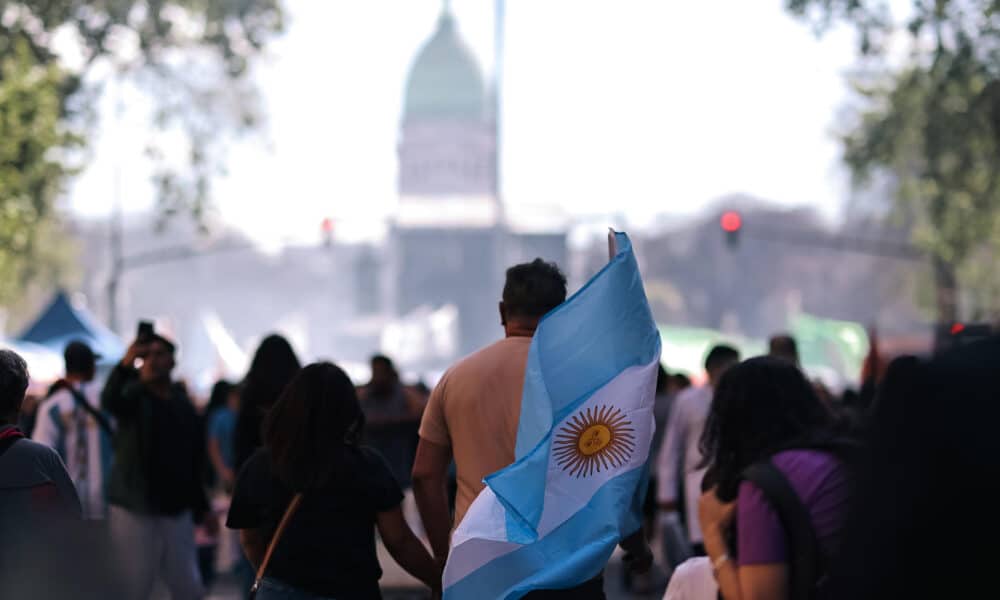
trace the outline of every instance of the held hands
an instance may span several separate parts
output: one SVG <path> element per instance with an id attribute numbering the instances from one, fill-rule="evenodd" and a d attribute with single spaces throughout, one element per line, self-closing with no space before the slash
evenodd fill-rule
<path id="1" fill-rule="evenodd" d="M 205 518 L 204 525 L 206 533 L 211 536 L 217 536 L 221 529 L 220 520 L 220 516 L 210 512 Z"/>
<path id="2" fill-rule="evenodd" d="M 447 557 L 433 556 L 436 569 L 435 569 L 437 576 L 435 580 L 436 585 L 431 586 L 431 600 L 440 600 L 443 596 L 443 575 L 446 563 L 447 563 Z"/>

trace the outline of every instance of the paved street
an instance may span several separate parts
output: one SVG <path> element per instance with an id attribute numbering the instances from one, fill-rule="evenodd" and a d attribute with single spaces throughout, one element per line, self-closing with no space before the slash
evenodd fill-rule
<path id="1" fill-rule="evenodd" d="M 429 596 L 384 552 L 380 544 L 380 561 L 385 571 L 382 581 L 384 600 L 421 600 Z M 663 573 L 657 570 L 654 574 L 654 579 L 659 584 L 654 586 L 654 592 L 647 594 L 631 594 L 622 590 L 621 563 L 616 557 L 608 567 L 606 574 L 606 591 L 609 600 L 659 600 L 662 596 L 665 586 Z M 209 600 L 235 600 L 240 598 L 236 583 L 229 577 L 221 579 L 213 589 Z"/>
<path id="2" fill-rule="evenodd" d="M 416 600 L 426 598 L 423 586 L 399 567 L 379 540 L 377 540 L 377 549 L 379 562 L 384 571 L 381 582 L 385 600 Z M 624 591 L 622 572 L 621 550 L 617 549 L 608 566 L 605 575 L 605 589 L 609 600 L 661 600 L 666 584 L 666 577 L 663 571 L 654 566 L 652 577 L 652 592 L 645 594 L 635 594 Z M 240 596 L 237 583 L 230 577 L 221 577 L 211 591 L 209 598 L 213 600 L 237 600 Z M 408 491 L 403 503 L 403 511 L 411 527 L 418 536 L 424 536 L 412 491 Z M 661 544 L 657 538 L 651 545 L 657 564 L 661 564 Z"/>

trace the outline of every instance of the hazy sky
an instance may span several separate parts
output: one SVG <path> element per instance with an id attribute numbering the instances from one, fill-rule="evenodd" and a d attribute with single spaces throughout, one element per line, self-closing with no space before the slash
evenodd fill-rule
<path id="1" fill-rule="evenodd" d="M 834 217 L 847 191 L 832 127 L 848 95 L 843 75 L 854 59 L 853 37 L 844 30 L 820 39 L 782 11 L 782 0 L 508 0 L 503 109 L 503 190 L 509 209 L 515 216 L 554 211 L 572 216 L 619 212 L 640 223 L 659 213 L 690 214 L 722 195 L 739 191 L 790 205 L 811 204 Z M 324 216 L 340 220 L 339 231 L 364 235 L 378 229 L 395 205 L 397 134 L 406 74 L 419 46 L 433 33 L 441 7 L 440 0 L 367 0 L 363 2 L 287 1 L 287 30 L 268 50 L 255 72 L 269 113 L 266 128 L 231 152 L 228 177 L 216 183 L 216 203 L 223 218 L 261 240 L 314 237 Z M 125 126 L 105 131 L 95 144 L 92 163 L 70 191 L 70 207 L 86 215 L 103 215 L 109 211 L 116 151 L 122 157 L 122 191 L 130 210 L 147 209 L 152 203 L 150 186 L 138 157 L 142 147 L 142 120 L 126 116 Z M 492 70 L 493 0 L 452 0 L 460 33 L 481 59 L 487 77 Z"/>

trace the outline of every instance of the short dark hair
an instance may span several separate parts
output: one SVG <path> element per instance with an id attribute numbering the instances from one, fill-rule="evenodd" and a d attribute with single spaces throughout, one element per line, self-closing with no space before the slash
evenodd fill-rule
<path id="1" fill-rule="evenodd" d="M 796 340 L 790 334 L 778 334 L 771 337 L 769 341 L 769 355 L 773 357 L 785 359 L 797 364 L 799 361 L 799 355 Z"/>
<path id="2" fill-rule="evenodd" d="M 390 358 L 384 355 L 380 354 L 375 354 L 370 359 L 370 364 L 380 363 L 384 366 L 394 371 L 396 370 L 394 363 Z"/>
<path id="3" fill-rule="evenodd" d="M 376 354 L 371 357 L 370 361 L 372 378 L 376 377 L 375 376 L 376 365 L 381 365 L 394 379 L 399 380 L 400 376 L 398 371 L 393 361 L 387 356 L 380 354 Z"/>
<path id="4" fill-rule="evenodd" d="M 213 386 L 210 393 L 208 404 L 205 409 L 205 415 L 211 414 L 215 409 L 223 407 L 228 404 L 230 396 L 234 389 L 234 385 L 230 382 L 221 378 Z"/>
<path id="5" fill-rule="evenodd" d="M 0 349 L 0 417 L 5 417 L 19 413 L 29 382 L 29 377 L 27 365 L 24 359 L 12 350 Z"/>
<path id="6" fill-rule="evenodd" d="M 567 292 L 567 279 L 555 263 L 547 262 L 538 257 L 533 262 L 520 264 L 510 267 L 506 272 L 506 279 L 502 298 L 507 315 L 514 316 L 537 318 L 542 316 L 565 301 Z"/>
<path id="7" fill-rule="evenodd" d="M 295 375 L 269 412 L 264 423 L 264 444 L 270 451 L 274 471 L 278 478 L 295 491 L 303 491 L 323 486 L 343 476 L 347 468 L 348 449 L 358 444 L 364 423 L 364 419 L 353 383 L 342 369 L 331 363 L 308 364 Z"/>
<path id="8" fill-rule="evenodd" d="M 740 359 L 739 351 L 731 346 L 724 344 L 719 344 L 711 348 L 706 356 L 704 364 L 706 371 L 711 372 L 722 366 L 724 366 L 728 363 L 738 362 Z"/>
<path id="9" fill-rule="evenodd" d="M 79 340 L 75 340 L 68 343 L 64 350 L 64 355 L 65 369 L 67 374 L 79 374 L 88 373 L 94 370 L 96 366 L 96 356 L 91 348 L 84 342 Z"/>

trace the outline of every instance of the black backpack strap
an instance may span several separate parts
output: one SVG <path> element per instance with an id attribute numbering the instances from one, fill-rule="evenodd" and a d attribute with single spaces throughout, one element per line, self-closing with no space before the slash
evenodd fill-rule
<path id="1" fill-rule="evenodd" d="M 821 553 L 808 511 L 784 475 L 769 459 L 752 465 L 743 472 L 744 479 L 753 483 L 760 489 L 776 511 L 785 531 L 788 544 L 790 575 L 790 599 L 795 600 L 808 600 L 815 596 L 817 585 L 824 571 Z"/>
<path id="2" fill-rule="evenodd" d="M 91 405 L 80 391 L 71 386 L 67 386 L 68 391 L 70 392 L 78 406 L 86 411 L 95 420 L 108 436 L 114 437 L 114 430 L 107 416 Z"/>

